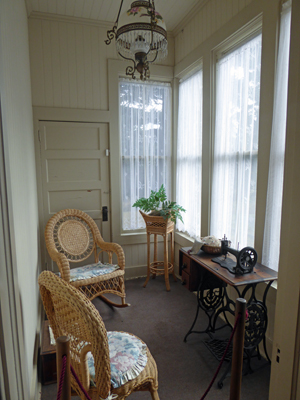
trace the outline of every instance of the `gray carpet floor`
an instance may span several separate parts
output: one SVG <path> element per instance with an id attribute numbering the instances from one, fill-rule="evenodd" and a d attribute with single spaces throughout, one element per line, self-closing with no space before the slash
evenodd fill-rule
<path id="1" fill-rule="evenodd" d="M 180 281 L 174 282 L 170 276 L 171 292 L 166 291 L 163 277 L 158 277 L 154 280 L 150 279 L 147 287 L 143 288 L 144 278 L 135 279 L 126 281 L 127 302 L 132 306 L 123 309 L 115 308 L 113 309 L 97 298 L 93 302 L 103 319 L 107 330 L 119 330 L 133 333 L 142 339 L 148 346 L 157 363 L 159 382 L 159 391 L 160 400 L 200 400 L 211 381 L 217 369 L 219 363 L 204 343 L 208 338 L 208 334 L 190 334 L 185 343 L 183 340 L 194 319 L 197 306 L 196 296 L 183 287 Z M 252 362 L 254 372 L 243 376 L 241 395 L 241 400 L 267 400 L 268 396 L 270 373 L 270 365 L 263 359 L 259 361 L 256 357 Z M 208 400 L 214 400 L 229 399 L 230 387 L 230 376 L 226 377 L 223 383 L 223 388 L 219 389 L 217 383 L 228 366 L 228 361 L 224 363 L 217 378 L 206 398 Z M 42 386 L 42 400 L 55 400 L 57 391 L 56 384 Z M 201 311 L 194 330 L 204 330 L 207 325 L 207 316 Z M 128 397 L 133 400 L 151 400 L 150 392 L 138 392 Z M 226 328 L 219 331 L 217 335 L 229 337 L 230 331 Z M 77 396 L 71 399 L 79 399 Z"/>

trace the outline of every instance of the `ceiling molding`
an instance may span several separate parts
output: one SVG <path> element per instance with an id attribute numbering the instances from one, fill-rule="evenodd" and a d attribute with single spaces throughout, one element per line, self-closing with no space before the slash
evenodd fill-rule
<path id="1" fill-rule="evenodd" d="M 27 13 L 27 17 L 29 17 L 33 10 L 33 9 L 32 5 L 31 0 L 25 0 L 26 7 Z"/>
<path id="2" fill-rule="evenodd" d="M 39 19 L 71 23 L 78 23 L 95 26 L 107 29 L 111 29 L 113 27 L 113 23 L 97 20 L 85 18 L 77 17 L 66 16 L 57 14 L 40 12 L 33 11 L 29 16 L 30 19 Z"/>
<path id="3" fill-rule="evenodd" d="M 210 0 L 199 0 L 199 1 L 189 12 L 180 22 L 174 29 L 172 32 L 173 36 L 176 37 L 185 27 L 194 17 Z"/>
<path id="4" fill-rule="evenodd" d="M 84 18 L 78 17 L 65 16 L 57 14 L 32 11 L 29 16 L 28 18 L 32 19 L 36 19 L 53 21 L 71 23 L 78 24 L 78 23 L 87 25 L 96 26 L 101 28 L 105 28 L 107 30 L 112 29 L 112 28 L 114 24 L 113 22 L 109 22 L 103 21 Z M 167 31 L 167 37 L 174 37 L 173 31 Z"/>

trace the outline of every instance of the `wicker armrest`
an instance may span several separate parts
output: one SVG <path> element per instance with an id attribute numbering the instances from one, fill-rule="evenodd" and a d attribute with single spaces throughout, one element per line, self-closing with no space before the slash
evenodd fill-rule
<path id="1" fill-rule="evenodd" d="M 123 249 L 119 244 L 110 242 L 105 242 L 101 240 L 97 240 L 97 245 L 101 250 L 106 252 L 108 253 L 112 253 L 116 254 L 118 262 L 118 266 L 123 270 L 125 269 L 125 257 Z M 112 259 L 108 262 L 112 263 Z"/>
<path id="2" fill-rule="evenodd" d="M 84 389 L 88 391 L 90 386 L 90 375 L 88 365 L 87 356 L 88 352 L 92 351 L 92 346 L 89 344 L 87 344 L 81 351 L 80 356 L 81 376 L 81 381 L 83 385 Z"/>
<path id="3" fill-rule="evenodd" d="M 59 269 L 62 279 L 63 279 L 67 282 L 70 282 L 70 265 L 68 260 L 64 254 L 56 251 L 54 252 L 52 252 L 51 257 L 53 261 L 55 261 Z"/>

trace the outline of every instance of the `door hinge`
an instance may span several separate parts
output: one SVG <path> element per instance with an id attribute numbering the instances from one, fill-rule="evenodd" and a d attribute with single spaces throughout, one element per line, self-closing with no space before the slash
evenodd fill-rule
<path id="1" fill-rule="evenodd" d="M 105 150 L 105 155 L 108 156 L 110 155 L 110 150 L 108 149 Z"/>

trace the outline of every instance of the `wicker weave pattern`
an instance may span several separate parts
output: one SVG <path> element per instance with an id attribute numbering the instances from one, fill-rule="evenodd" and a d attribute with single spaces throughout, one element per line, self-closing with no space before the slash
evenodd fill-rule
<path id="1" fill-rule="evenodd" d="M 57 264 L 62 277 L 66 282 L 70 282 L 70 262 L 76 263 L 86 259 L 94 252 L 95 262 L 99 262 L 99 254 L 105 251 L 108 255 L 109 263 L 112 263 L 113 254 L 116 254 L 120 269 L 112 273 L 80 281 L 72 282 L 72 285 L 78 288 L 91 299 L 100 296 L 107 302 L 112 305 L 120 307 L 128 306 L 125 302 L 125 288 L 124 281 L 125 257 L 122 247 L 118 244 L 105 242 L 102 237 L 96 224 L 90 216 L 80 210 L 72 209 L 66 209 L 60 211 L 50 218 L 46 226 L 45 233 L 45 238 L 47 249 L 51 258 Z M 110 293 L 118 295 L 121 299 L 121 304 L 113 302 L 103 296 L 104 293 Z"/>
<path id="2" fill-rule="evenodd" d="M 86 259 L 90 256 L 94 248 L 94 241 L 92 232 L 90 227 L 84 222 L 86 221 L 81 220 L 76 217 L 69 216 L 58 221 L 55 226 L 53 235 L 55 244 L 57 250 L 62 253 L 71 261 L 77 261 Z"/>
<path id="3" fill-rule="evenodd" d="M 40 291 L 45 310 L 47 314 L 55 339 L 62 335 L 70 337 L 70 351 L 71 363 L 75 371 L 83 385 L 92 399 L 99 400 L 99 396 L 105 400 L 110 392 L 118 394 L 118 399 L 124 399 L 130 395 L 133 391 L 150 391 L 153 400 L 160 400 L 157 392 L 158 384 L 156 363 L 148 349 L 148 360 L 147 364 L 143 371 L 134 379 L 116 389 L 112 388 L 110 380 L 110 362 L 108 342 L 106 330 L 102 319 L 93 304 L 81 293 L 76 289 L 49 271 L 45 271 L 40 274 L 39 281 Z M 96 387 L 90 387 L 90 380 L 86 354 L 90 351 L 92 352 L 94 358 L 96 377 Z M 72 377 L 71 382 L 72 387 L 82 399 L 86 398 L 75 381 Z"/>
<path id="4" fill-rule="evenodd" d="M 151 229 L 151 233 L 156 233 L 161 235 L 165 235 L 165 234 L 170 232 L 173 231 L 174 227 L 174 222 L 173 222 L 169 219 L 164 219 L 163 217 L 159 216 L 155 216 L 149 215 L 140 211 L 140 213 L 142 216 L 144 220 L 146 225 L 146 229 Z"/>
<path id="5" fill-rule="evenodd" d="M 154 279 L 158 275 L 165 275 L 165 282 L 167 291 L 170 291 L 169 276 L 170 272 L 172 274 L 175 281 L 176 281 L 176 277 L 174 271 L 174 223 L 169 219 L 165 219 L 161 216 L 155 216 L 146 214 L 140 210 L 140 214 L 141 214 L 144 220 L 146 225 L 147 239 L 147 277 L 144 286 L 145 288 L 150 278 L 151 273 Z M 163 236 L 164 242 L 164 261 L 157 261 L 157 235 Z M 153 262 L 150 262 L 150 235 L 154 233 L 154 258 Z M 167 244 L 169 234 L 171 234 L 171 262 L 168 261 L 168 242 Z"/>

